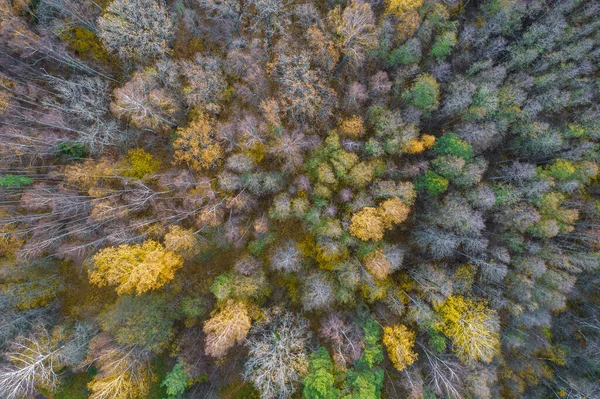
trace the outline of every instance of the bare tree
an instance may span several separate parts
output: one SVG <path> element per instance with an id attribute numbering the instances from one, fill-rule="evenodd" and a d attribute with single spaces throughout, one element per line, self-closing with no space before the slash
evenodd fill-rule
<path id="1" fill-rule="evenodd" d="M 297 271 L 301 268 L 302 264 L 301 254 L 296 247 L 296 243 L 293 241 L 289 241 L 280 248 L 277 248 L 273 253 L 270 258 L 270 267 L 275 270 L 278 270 L 286 272 L 290 272 Z"/>
<path id="2" fill-rule="evenodd" d="M 0 391 L 4 398 L 11 399 L 32 395 L 36 392 L 36 386 L 53 389 L 57 386 L 59 372 L 64 365 L 70 364 L 84 356 L 89 342 L 89 335 L 76 331 L 67 342 L 56 341 L 43 326 L 37 326 L 29 337 L 21 337 L 12 343 L 10 351 L 4 355 L 11 363 L 0 367 Z"/>
<path id="3" fill-rule="evenodd" d="M 264 33 L 266 42 L 269 48 L 272 44 L 272 37 L 277 34 L 282 35 L 286 34 L 285 29 L 290 23 L 290 16 L 291 12 L 287 0 L 249 0 L 247 4 L 251 8 L 252 12 L 247 15 L 250 22 L 250 30 Z"/>
<path id="4" fill-rule="evenodd" d="M 115 0 L 109 5 L 104 13 L 98 20 L 100 35 L 109 49 L 113 50 L 122 58 L 143 59 L 170 53 L 169 43 L 173 36 L 174 23 L 163 0 Z"/>
<path id="5" fill-rule="evenodd" d="M 332 28 L 339 38 L 341 48 L 344 55 L 338 68 L 342 68 L 347 61 L 353 67 L 359 66 L 364 62 L 366 51 L 377 47 L 377 40 L 376 19 L 369 3 L 355 0 L 342 11 L 340 5 L 330 12 L 328 16 Z"/>
<path id="6" fill-rule="evenodd" d="M 247 381 L 251 381 L 261 394 L 261 399 L 289 398 L 294 394 L 301 379 L 307 372 L 308 362 L 308 344 L 311 334 L 306 320 L 287 312 L 276 309 L 270 309 L 265 315 L 265 319 L 251 330 L 251 337 L 247 340 L 246 345 L 250 350 L 245 364 L 244 377 Z"/>

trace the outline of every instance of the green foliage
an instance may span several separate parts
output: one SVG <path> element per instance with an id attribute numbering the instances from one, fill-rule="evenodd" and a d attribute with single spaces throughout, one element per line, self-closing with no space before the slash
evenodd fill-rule
<path id="1" fill-rule="evenodd" d="M 33 181 L 30 177 L 26 176 L 18 175 L 7 175 L 0 177 L 0 187 L 15 188 L 19 188 L 22 186 L 29 185 L 33 183 Z"/>
<path id="2" fill-rule="evenodd" d="M 47 306 L 59 297 L 64 287 L 63 282 L 60 276 L 56 271 L 58 266 L 56 263 L 47 261 L 38 261 L 27 263 L 13 268 L 9 267 L 5 269 L 3 278 L 0 282 L 0 290 L 6 298 L 11 301 L 16 309 L 21 310 L 28 310 Z"/>
<path id="3" fill-rule="evenodd" d="M 439 100 L 440 92 L 439 85 L 434 77 L 428 74 L 421 74 L 416 78 L 410 91 L 408 91 L 403 94 L 403 98 L 426 113 L 430 112 L 437 109 L 439 105 Z"/>
<path id="4" fill-rule="evenodd" d="M 74 374 L 70 374 L 62 380 L 60 385 L 54 394 L 54 399 L 88 399 L 91 393 L 88 388 L 87 385 L 92 379 L 96 372 L 95 368 L 91 367 L 87 371 Z"/>
<path id="5" fill-rule="evenodd" d="M 61 32 L 60 38 L 67 43 L 67 47 L 77 55 L 83 59 L 94 60 L 99 60 L 106 63 L 113 62 L 112 58 L 103 45 L 101 40 L 93 33 L 82 27 L 74 26 Z"/>
<path id="6" fill-rule="evenodd" d="M 177 363 L 169 373 L 165 377 L 161 384 L 161 386 L 166 388 L 166 392 L 169 398 L 181 398 L 188 386 L 188 381 L 192 378 L 186 374 L 183 364 Z"/>
<path id="7" fill-rule="evenodd" d="M 317 351 L 311 354 L 309 362 L 309 372 L 304 380 L 303 396 L 307 399 L 339 399 L 340 391 L 335 386 L 335 380 L 333 364 L 327 350 L 323 347 L 319 347 Z"/>
<path id="8" fill-rule="evenodd" d="M 429 339 L 428 338 L 428 343 L 437 353 L 441 353 L 445 351 L 447 347 L 447 345 L 446 338 L 441 334 L 437 331 L 433 329 L 428 329 Z"/>
<path id="9" fill-rule="evenodd" d="M 418 191 L 422 192 L 426 192 L 432 196 L 437 196 L 447 190 L 449 184 L 448 180 L 439 175 L 434 172 L 428 170 L 425 174 L 419 176 L 415 181 L 415 187 Z"/>
<path id="10" fill-rule="evenodd" d="M 361 325 L 364 333 L 363 344 L 363 353 L 356 366 L 360 369 L 365 369 L 363 368 L 371 369 L 382 361 L 383 361 L 383 348 L 380 342 L 382 333 L 380 325 L 376 321 L 369 317 Z"/>
<path id="11" fill-rule="evenodd" d="M 353 370 L 348 372 L 347 377 L 347 382 L 344 389 L 350 392 L 342 398 L 345 399 L 376 399 L 381 398 L 381 389 L 383 385 L 384 373 L 383 369 L 376 368 L 374 369 L 366 369 L 358 371 Z"/>
<path id="12" fill-rule="evenodd" d="M 437 36 L 436 40 L 431 49 L 430 54 L 438 59 L 438 63 L 444 59 L 451 53 L 452 49 L 457 43 L 456 34 L 454 31 L 446 31 Z"/>
<path id="13" fill-rule="evenodd" d="M 196 318 L 206 314 L 209 309 L 207 301 L 202 298 L 198 297 L 188 297 L 183 300 L 181 304 L 181 313 L 186 317 L 192 318 Z"/>
<path id="14" fill-rule="evenodd" d="M 138 345 L 149 352 L 159 352 L 167 346 L 173 335 L 173 319 L 174 315 L 166 298 L 156 295 L 145 294 L 136 296 L 122 295 L 116 302 L 100 315 L 100 324 L 104 330 L 112 333 L 120 344 L 129 345 Z"/>
<path id="15" fill-rule="evenodd" d="M 267 246 L 274 240 L 275 236 L 271 233 L 267 233 L 267 234 L 259 238 L 248 243 L 248 250 L 254 255 L 261 255 L 264 251 Z"/>
<path id="16" fill-rule="evenodd" d="M 432 150 L 437 156 L 450 155 L 462 158 L 468 161 L 472 159 L 473 153 L 472 146 L 466 142 L 462 140 L 454 133 L 446 133 L 437 139 L 433 147 L 432 146 Z"/>
<path id="17" fill-rule="evenodd" d="M 72 141 L 64 141 L 57 144 L 56 149 L 58 156 L 64 157 L 68 159 L 81 159 L 89 157 L 89 152 L 85 145 L 81 143 Z"/>
<path id="18" fill-rule="evenodd" d="M 232 273 L 228 272 L 224 272 L 216 277 L 211 285 L 210 290 L 215 296 L 218 300 L 222 300 L 230 296 L 235 289 L 234 284 L 234 277 Z"/>
<path id="19" fill-rule="evenodd" d="M 419 46 L 413 41 L 408 41 L 408 42 L 394 50 L 389 54 L 388 61 L 388 65 L 390 66 L 407 65 L 417 63 L 421 60 L 421 52 Z"/>

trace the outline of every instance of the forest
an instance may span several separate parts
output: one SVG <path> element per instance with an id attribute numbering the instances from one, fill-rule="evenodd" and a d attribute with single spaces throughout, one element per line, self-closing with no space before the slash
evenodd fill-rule
<path id="1" fill-rule="evenodd" d="M 0 399 L 600 399 L 600 0 L 0 0 Z"/>

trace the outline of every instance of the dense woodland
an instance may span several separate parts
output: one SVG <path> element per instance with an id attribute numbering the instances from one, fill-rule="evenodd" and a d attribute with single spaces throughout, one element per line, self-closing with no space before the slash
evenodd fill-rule
<path id="1" fill-rule="evenodd" d="M 591 0 L 0 0 L 0 398 L 96 399 L 191 398 L 270 399 L 600 398 L 600 152 L 600 1 Z"/>

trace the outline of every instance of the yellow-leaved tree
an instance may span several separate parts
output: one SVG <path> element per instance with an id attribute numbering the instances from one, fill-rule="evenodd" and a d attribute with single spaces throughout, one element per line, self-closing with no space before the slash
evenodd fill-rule
<path id="1" fill-rule="evenodd" d="M 393 15 L 399 22 L 397 26 L 398 32 L 398 39 L 402 41 L 412 36 L 419 26 L 421 21 L 421 18 L 418 11 L 423 4 L 425 0 L 386 0 L 386 9 L 385 13 L 388 15 Z"/>
<path id="2" fill-rule="evenodd" d="M 177 129 L 178 138 L 174 141 L 173 146 L 175 151 L 174 156 L 175 162 L 180 163 L 185 163 L 191 168 L 198 171 L 211 168 L 223 157 L 223 152 L 220 146 L 213 136 L 212 131 L 212 123 L 211 119 L 203 114 L 198 114 L 190 123 L 187 127 Z"/>
<path id="3" fill-rule="evenodd" d="M 382 248 L 378 248 L 365 256 L 364 261 L 366 269 L 378 279 L 385 279 L 390 273 L 391 269 L 391 265 L 389 261 L 386 257 L 384 252 Z"/>
<path id="4" fill-rule="evenodd" d="M 150 290 L 159 288 L 173 279 L 175 271 L 183 265 L 183 259 L 178 255 L 166 249 L 159 243 L 149 239 L 142 244 L 125 244 L 118 247 L 111 247 L 101 250 L 94 256 L 92 269 L 89 273 L 90 282 L 99 286 L 116 286 L 116 292 L 120 294 L 133 293 L 140 294 Z"/>
<path id="5" fill-rule="evenodd" d="M 352 216 L 349 230 L 352 235 L 364 241 L 372 240 L 377 241 L 383 239 L 384 231 L 396 224 L 402 223 L 408 216 L 410 209 L 403 201 L 396 197 L 392 197 L 382 202 L 378 208 L 370 207 L 366 207 L 357 212 Z"/>
<path id="6" fill-rule="evenodd" d="M 472 300 L 461 296 L 450 296 L 437 310 L 441 320 L 437 325 L 437 329 L 445 334 L 452 342 L 452 349 L 463 362 L 479 361 L 489 363 L 500 350 L 499 324 L 495 311 L 487 307 L 485 302 Z"/>
<path id="7" fill-rule="evenodd" d="M 133 399 L 147 396 L 149 391 L 153 376 L 149 367 L 147 356 L 139 349 L 116 345 L 107 333 L 101 333 L 93 338 L 89 345 L 88 356 L 84 364 L 89 365 L 94 363 L 98 371 L 92 381 L 88 383 L 88 387 L 91 392 L 90 399 Z"/>
<path id="8" fill-rule="evenodd" d="M 245 339 L 251 326 L 251 319 L 248 314 L 248 308 L 243 302 L 239 301 L 228 300 L 218 311 L 214 312 L 212 316 L 204 325 L 204 332 L 207 334 L 205 352 L 210 356 L 218 358 L 223 356 L 233 345 L 242 343 Z"/>
<path id="9" fill-rule="evenodd" d="M 356 237 L 364 241 L 370 240 L 374 240 L 378 241 L 383 239 L 384 231 L 386 227 L 386 221 L 380 209 L 372 207 L 366 207 L 352 215 L 351 224 L 349 228 L 351 234 Z"/>
<path id="10" fill-rule="evenodd" d="M 397 370 L 401 371 L 415 362 L 419 355 L 413 351 L 416 336 L 415 332 L 409 331 L 405 325 L 397 325 L 384 327 L 383 342 L 387 349 L 388 354 L 394 366 Z"/>
<path id="11" fill-rule="evenodd" d="M 199 240 L 195 237 L 193 229 L 185 229 L 179 226 L 169 226 L 169 230 L 164 237 L 164 244 L 166 249 L 179 255 L 186 259 L 190 259 L 199 254 L 200 250 Z"/>
<path id="12" fill-rule="evenodd" d="M 424 0 L 388 0 L 386 3 L 386 14 L 391 14 L 398 17 L 402 17 L 404 13 L 415 10 L 422 6 Z"/>

